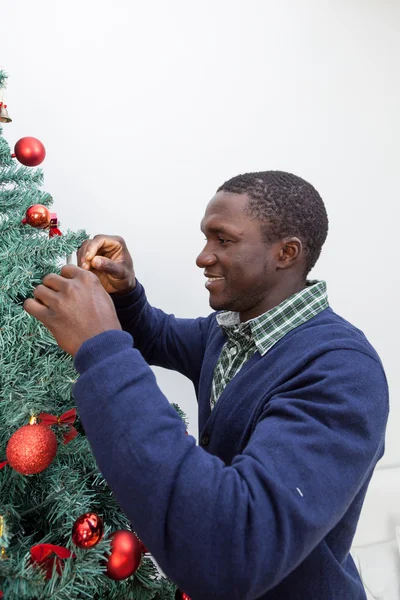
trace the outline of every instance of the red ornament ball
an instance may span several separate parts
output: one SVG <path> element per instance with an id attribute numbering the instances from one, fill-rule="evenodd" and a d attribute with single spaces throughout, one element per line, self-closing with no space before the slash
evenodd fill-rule
<path id="1" fill-rule="evenodd" d="M 102 519 L 95 513 L 89 512 L 80 516 L 75 522 L 72 529 L 72 540 L 74 544 L 80 548 L 86 549 L 94 547 L 102 538 L 104 533 L 104 525 Z"/>
<path id="2" fill-rule="evenodd" d="M 33 137 L 24 137 L 17 141 L 14 148 L 14 152 L 16 157 L 19 162 L 26 166 L 31 167 L 37 166 L 42 163 L 46 155 L 45 148 L 41 141 Z"/>
<path id="3" fill-rule="evenodd" d="M 55 458 L 57 451 L 57 441 L 54 432 L 47 426 L 40 424 L 30 424 L 23 426 L 14 433 L 9 440 L 7 445 L 6 452 L 7 459 L 11 467 L 18 472 L 24 475 L 30 475 L 39 473 L 46 469 Z"/>
<path id="4" fill-rule="evenodd" d="M 25 217 L 22 221 L 23 224 L 27 224 L 33 227 L 42 229 L 46 228 L 50 225 L 51 219 L 51 215 L 49 210 L 46 206 L 39 204 L 35 204 L 27 209 Z"/>
<path id="5" fill-rule="evenodd" d="M 140 564 L 142 555 L 140 542 L 135 534 L 126 530 L 111 533 L 111 554 L 106 560 L 106 575 L 113 580 L 122 580 L 127 578 L 133 574 L 138 568 Z"/>

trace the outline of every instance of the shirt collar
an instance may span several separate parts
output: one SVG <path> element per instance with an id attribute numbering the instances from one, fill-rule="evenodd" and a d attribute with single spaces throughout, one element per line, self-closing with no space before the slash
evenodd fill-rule
<path id="1" fill-rule="evenodd" d="M 244 323 L 240 323 L 239 313 L 230 311 L 224 311 L 217 314 L 216 318 L 219 325 L 230 338 L 252 338 L 258 351 L 263 355 L 278 341 L 289 332 L 310 319 L 329 306 L 325 281 L 306 281 L 306 287 L 288 298 L 275 307 L 259 316 Z"/>

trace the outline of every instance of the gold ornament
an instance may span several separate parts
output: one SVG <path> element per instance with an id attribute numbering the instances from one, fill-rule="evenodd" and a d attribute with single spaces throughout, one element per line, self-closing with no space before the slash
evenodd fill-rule
<path id="1" fill-rule="evenodd" d="M 0 539 L 6 532 L 6 527 L 5 520 L 3 515 L 0 515 Z M 0 560 L 3 560 L 8 558 L 4 545 L 0 549 Z"/>

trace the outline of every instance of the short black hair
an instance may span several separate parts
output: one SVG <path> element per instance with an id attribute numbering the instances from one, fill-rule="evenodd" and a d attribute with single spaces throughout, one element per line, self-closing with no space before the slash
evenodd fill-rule
<path id="1" fill-rule="evenodd" d="M 314 187 L 303 179 L 293 174 L 281 171 L 266 171 L 262 172 L 246 173 L 232 178 L 219 187 L 217 191 L 223 191 L 240 194 L 247 194 L 249 200 L 245 210 L 250 217 L 268 224 L 268 228 L 264 229 L 267 242 L 271 243 L 285 237 L 295 236 L 300 238 L 303 244 L 305 253 L 305 277 L 315 265 L 327 236 L 328 230 L 328 218 L 325 206 L 321 197 Z"/>

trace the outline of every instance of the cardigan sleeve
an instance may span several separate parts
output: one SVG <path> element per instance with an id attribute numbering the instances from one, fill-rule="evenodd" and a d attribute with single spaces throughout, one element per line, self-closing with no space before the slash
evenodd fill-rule
<path id="1" fill-rule="evenodd" d="M 382 453 L 387 412 L 387 384 L 381 365 L 371 357 L 358 351 L 334 350 L 321 355 L 300 374 L 268 400 L 247 445 L 229 466 L 197 445 L 193 437 L 185 434 L 185 427 L 158 387 L 154 376 L 126 333 L 113 331 L 104 333 L 86 342 L 78 352 L 74 363 L 81 375 L 73 389 L 82 421 L 98 465 L 120 505 L 163 570 L 189 595 L 199 599 L 246 600 L 258 597 L 279 584 L 323 539 L 341 519 L 367 480 Z M 118 339 L 118 352 L 112 342 Z"/>
<path id="2" fill-rule="evenodd" d="M 177 371 L 190 379 L 197 385 L 204 354 L 209 328 L 213 319 L 213 313 L 206 318 L 187 319 L 177 318 L 173 315 L 151 306 L 147 300 L 143 286 L 137 281 L 136 287 L 131 293 L 124 296 L 111 296 L 113 301 L 123 330 L 133 335 L 135 339 L 135 346 L 141 353 L 148 364 L 158 366 Z"/>

